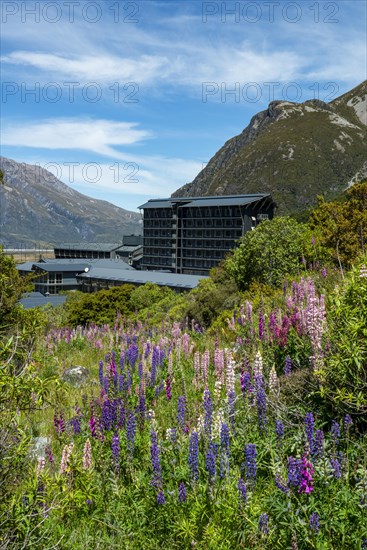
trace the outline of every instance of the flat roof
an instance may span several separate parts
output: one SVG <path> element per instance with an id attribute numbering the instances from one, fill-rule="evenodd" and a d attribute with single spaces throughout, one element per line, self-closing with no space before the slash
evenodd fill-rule
<path id="1" fill-rule="evenodd" d="M 61 305 L 65 302 L 67 297 L 64 295 L 53 295 L 45 296 L 40 293 L 33 292 L 31 293 L 24 294 L 18 303 L 22 305 L 24 309 L 29 309 L 37 307 L 43 307 L 49 304 L 53 307 Z"/>
<path id="2" fill-rule="evenodd" d="M 71 259 L 46 259 L 41 262 L 27 262 L 16 267 L 20 271 L 25 271 L 32 272 L 34 267 L 46 272 L 83 272 L 86 268 L 91 269 L 93 267 L 106 268 L 116 270 L 122 270 L 120 269 L 136 271 L 136 270 L 121 258 L 105 259 L 87 259 L 83 260 L 81 259 L 73 258 Z"/>
<path id="3" fill-rule="evenodd" d="M 258 201 L 267 197 L 271 199 L 271 195 L 267 193 L 260 193 L 256 194 L 232 195 L 189 197 L 172 197 L 165 199 L 151 199 L 146 203 L 138 207 L 139 209 L 154 208 L 171 208 L 175 205 L 182 206 L 188 206 L 192 207 L 207 206 L 243 205 Z"/>
<path id="4" fill-rule="evenodd" d="M 159 286 L 166 286 L 170 287 L 192 289 L 196 287 L 201 279 L 205 279 L 208 277 L 202 276 L 152 271 L 138 271 L 136 270 L 132 272 L 126 270 L 116 271 L 106 269 L 94 268 L 88 272 L 77 275 L 77 279 L 88 280 L 99 280 L 116 281 L 124 283 L 139 284 L 144 284 L 150 282 Z"/>
<path id="5" fill-rule="evenodd" d="M 69 243 L 63 243 L 54 246 L 54 250 L 66 249 L 67 250 L 80 250 L 97 251 L 110 252 L 115 250 L 119 248 L 123 245 L 122 241 L 118 243 L 93 243 L 89 242 Z"/>

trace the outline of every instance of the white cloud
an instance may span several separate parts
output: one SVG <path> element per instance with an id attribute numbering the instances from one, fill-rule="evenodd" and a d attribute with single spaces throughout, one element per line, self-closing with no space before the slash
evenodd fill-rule
<path id="1" fill-rule="evenodd" d="M 32 149 L 42 149 L 58 151 L 55 155 L 59 159 L 61 150 L 73 151 L 67 153 L 67 162 L 56 161 L 47 154 L 44 163 L 37 162 L 43 166 L 48 163 L 53 164 L 48 168 L 63 182 L 76 188 L 82 192 L 82 187 L 134 195 L 158 195 L 163 196 L 171 194 L 175 189 L 192 180 L 202 168 L 202 164 L 196 160 L 166 157 L 162 155 L 147 155 L 119 150 L 119 146 L 127 147 L 136 144 L 149 137 L 150 133 L 144 130 L 138 130 L 135 123 L 100 120 L 51 119 L 41 123 L 31 122 L 16 126 L 7 127 L 3 132 L 2 141 L 3 145 Z M 76 154 L 77 150 L 92 152 L 94 158 L 107 157 L 111 158 L 111 163 L 101 162 L 79 161 L 84 155 Z M 35 163 L 34 159 L 27 162 Z"/>
<path id="2" fill-rule="evenodd" d="M 88 150 L 98 154 L 114 157 L 117 152 L 110 146 L 120 146 L 131 145 L 142 141 L 151 136 L 150 132 L 138 129 L 138 124 L 131 122 L 119 122 L 103 120 L 82 119 L 78 120 L 70 119 L 52 119 L 42 122 L 30 122 L 19 125 L 6 125 L 2 133 L 2 145 L 52 149 Z"/>

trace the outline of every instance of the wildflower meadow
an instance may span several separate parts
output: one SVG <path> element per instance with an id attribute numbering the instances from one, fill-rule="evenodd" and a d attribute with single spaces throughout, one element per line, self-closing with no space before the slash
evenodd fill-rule
<path id="1" fill-rule="evenodd" d="M 25 444 L 19 429 L 26 425 L 34 440 L 43 436 L 45 444 L 40 453 L 23 452 L 24 479 L 15 485 L 2 518 L 6 518 L 7 535 L 3 536 L 4 548 L 124 548 L 128 549 L 183 548 L 222 549 L 242 548 L 271 549 L 367 549 L 367 449 L 363 423 L 354 406 L 332 408 L 324 398 L 328 380 L 327 364 L 336 346 L 333 315 L 345 296 L 358 286 L 359 310 L 366 308 L 367 280 L 363 266 L 356 270 L 348 283 L 328 295 L 316 287 L 329 276 L 325 273 L 289 281 L 271 307 L 261 301 L 255 306 L 248 299 L 225 318 L 215 332 L 206 330 L 193 321 L 177 322 L 165 316 L 159 325 L 119 315 L 114 324 L 67 328 L 50 326 L 44 340 L 39 343 L 34 361 L 43 366 L 39 381 L 47 386 L 42 404 L 31 391 L 34 406 L 27 412 L 19 410 L 18 445 Z M 71 364 L 82 364 L 90 369 L 89 380 L 77 387 L 61 381 L 55 375 Z"/>

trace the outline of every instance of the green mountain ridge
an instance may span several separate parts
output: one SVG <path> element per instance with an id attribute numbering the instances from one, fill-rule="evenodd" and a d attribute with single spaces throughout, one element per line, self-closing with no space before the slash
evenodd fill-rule
<path id="1" fill-rule="evenodd" d="M 93 199 L 74 190 L 56 178 L 52 173 L 37 166 L 18 162 L 0 156 L 0 168 L 3 173 L 0 189 L 0 242 L 9 247 L 43 245 L 47 247 L 62 242 L 121 242 L 123 234 L 142 233 L 142 224 L 140 215 L 116 206 L 104 200 Z"/>
<path id="2" fill-rule="evenodd" d="M 367 176 L 367 80 L 357 87 L 329 103 L 318 100 L 309 100 L 300 104 L 287 101 L 272 101 L 267 109 L 256 114 L 241 134 L 228 140 L 193 181 L 178 189 L 172 196 L 203 196 L 264 192 L 271 193 L 281 214 L 300 211 L 315 204 L 317 195 L 322 194 L 327 198 L 331 199 L 353 183 Z"/>

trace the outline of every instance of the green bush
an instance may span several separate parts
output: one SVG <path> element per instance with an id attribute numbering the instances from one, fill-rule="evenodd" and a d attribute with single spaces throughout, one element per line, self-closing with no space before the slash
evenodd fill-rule
<path id="1" fill-rule="evenodd" d="M 307 240 L 311 241 L 308 225 L 301 224 L 289 217 L 279 217 L 272 220 L 264 220 L 255 230 L 247 232 L 240 240 L 239 245 L 227 259 L 225 264 L 228 274 L 233 277 L 241 290 L 248 288 L 251 282 L 255 281 L 273 286 L 279 286 L 284 278 L 298 273 L 302 265 L 301 261 L 305 253 Z"/>
<path id="2" fill-rule="evenodd" d="M 90 294 L 81 294 L 75 298 L 72 298 L 66 306 L 67 310 L 68 323 L 72 326 L 85 325 L 89 323 L 102 324 L 113 323 L 117 314 L 126 315 L 132 312 L 132 308 L 130 300 L 131 295 L 136 288 L 132 285 L 124 285 L 112 288 L 108 290 L 103 290 Z"/>
<path id="3" fill-rule="evenodd" d="M 325 357 L 324 366 L 321 372 L 323 379 L 322 394 L 334 409 L 346 413 L 354 414 L 360 423 L 367 424 L 367 271 L 366 267 L 367 257 L 364 257 L 365 262 L 353 270 L 343 285 L 337 291 L 330 305 L 329 326 L 329 351 Z"/>

